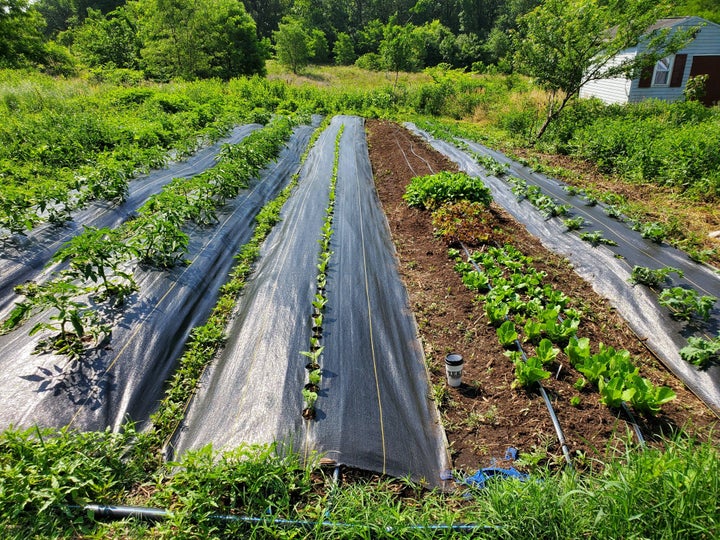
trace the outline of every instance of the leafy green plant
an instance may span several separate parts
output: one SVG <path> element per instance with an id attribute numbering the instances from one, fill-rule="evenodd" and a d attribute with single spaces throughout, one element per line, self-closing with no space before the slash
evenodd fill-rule
<path id="1" fill-rule="evenodd" d="M 636 392 L 636 388 L 626 388 L 625 381 L 621 376 L 617 375 L 607 381 L 604 377 L 600 377 L 598 381 L 598 387 L 601 398 L 600 401 L 607 406 L 615 408 L 620 407 L 623 402 L 627 402 L 632 399 Z"/>
<path id="2" fill-rule="evenodd" d="M 578 407 L 581 405 L 581 397 L 579 396 L 572 396 L 570 400 L 570 406 L 577 408 Z"/>
<path id="3" fill-rule="evenodd" d="M 710 339 L 699 338 L 692 336 L 688 338 L 687 345 L 679 351 L 682 359 L 703 369 L 707 369 L 710 365 L 720 363 L 720 334 L 716 338 Z"/>
<path id="4" fill-rule="evenodd" d="M 649 222 L 651 223 L 646 223 L 641 226 L 640 231 L 642 237 L 650 240 L 656 243 L 662 243 L 666 237 L 667 233 L 664 226 L 657 222 Z"/>
<path id="5" fill-rule="evenodd" d="M 82 354 L 90 336 L 98 342 L 101 336 L 109 336 L 110 328 L 102 322 L 91 306 L 75 299 L 88 292 L 75 284 L 72 278 L 68 276 L 40 284 L 30 282 L 18 287 L 18 292 L 27 298 L 17 304 L 3 324 L 3 331 L 10 331 L 20 325 L 34 312 L 50 311 L 48 321 L 43 320 L 35 324 L 29 334 L 34 335 L 44 330 L 58 333 L 40 341 L 35 351 L 50 351 L 66 356 L 72 360 L 78 359 Z"/>
<path id="6" fill-rule="evenodd" d="M 618 206 L 613 204 L 610 204 L 605 207 L 605 214 L 610 217 L 622 221 L 623 219 L 623 215 L 621 210 Z"/>
<path id="7" fill-rule="evenodd" d="M 525 337 L 525 341 L 532 343 L 538 343 L 542 337 L 543 323 L 532 319 L 527 319 L 524 326 L 523 331 Z"/>
<path id="8" fill-rule="evenodd" d="M 114 296 L 120 302 L 137 287 L 132 274 L 124 271 L 119 267 L 123 262 L 128 261 L 136 253 L 134 249 L 121 239 L 119 231 L 115 230 L 86 227 L 83 233 L 76 236 L 62 247 L 51 259 L 55 262 L 69 262 L 69 268 L 65 272 L 71 277 L 85 281 L 99 282 L 102 287 L 99 298 Z"/>
<path id="9" fill-rule="evenodd" d="M 552 342 L 562 345 L 566 344 L 570 338 L 576 335 L 579 326 L 580 320 L 576 318 L 565 318 L 560 321 L 556 318 L 547 320 L 544 322 L 543 331 Z"/>
<path id="10" fill-rule="evenodd" d="M 676 393 L 668 387 L 663 387 L 656 386 L 648 380 L 643 378 L 636 374 L 632 374 L 626 381 L 626 385 L 632 389 L 632 394 L 630 398 L 630 403 L 636 410 L 654 415 L 658 414 L 661 410 L 661 406 L 677 398 Z"/>
<path id="11" fill-rule="evenodd" d="M 585 219 L 581 216 L 576 216 L 578 217 L 564 219 L 563 222 L 565 226 L 569 231 L 581 229 L 585 222 Z"/>
<path id="12" fill-rule="evenodd" d="M 554 362 L 556 358 L 560 351 L 557 348 L 553 347 L 553 343 L 548 339 L 542 339 L 535 349 L 536 355 L 540 361 L 542 365 L 546 365 Z"/>
<path id="13" fill-rule="evenodd" d="M 490 286 L 489 278 L 487 274 L 483 272 L 479 272 L 475 270 L 468 271 L 462 275 L 462 280 L 465 286 L 470 289 L 481 292 L 485 292 L 489 290 Z"/>
<path id="14" fill-rule="evenodd" d="M 593 231 L 592 233 L 588 232 L 580 232 L 580 238 L 585 241 L 589 242 L 594 247 L 598 245 L 603 244 L 611 246 L 616 246 L 617 244 L 614 240 L 608 239 L 604 237 L 602 231 Z"/>
<path id="15" fill-rule="evenodd" d="M 657 287 L 666 282 L 670 274 L 674 273 L 681 278 L 685 275 L 682 270 L 671 267 L 666 267 L 657 269 L 653 269 L 636 265 L 633 268 L 631 276 L 629 281 L 633 284 L 641 284 L 653 287 Z"/>
<path id="16" fill-rule="evenodd" d="M 505 321 L 509 313 L 509 305 L 503 302 L 486 302 L 485 307 L 485 312 L 489 320 L 491 325 L 498 327 Z"/>
<path id="17" fill-rule="evenodd" d="M 550 377 L 550 373 L 543 368 L 542 362 L 538 357 L 531 356 L 525 362 L 520 359 L 514 361 L 515 369 L 515 376 L 516 378 L 511 385 L 513 389 L 520 386 L 527 388 L 540 381 Z"/>
<path id="18" fill-rule="evenodd" d="M 413 178 L 407 188 L 403 198 L 410 206 L 433 209 L 447 202 L 463 200 L 481 203 L 488 207 L 492 200 L 491 192 L 483 183 L 480 178 L 470 176 L 464 173 L 454 173 L 447 171 L 442 171 L 438 174 Z"/>
<path id="19" fill-rule="evenodd" d="M 509 347 L 515 344 L 518 338 L 518 334 L 516 330 L 514 322 L 507 320 L 498 327 L 496 331 L 500 344 L 505 347 Z"/>
<path id="20" fill-rule="evenodd" d="M 308 380 L 311 385 L 317 385 L 320 383 L 322 371 L 319 369 L 314 369 L 309 372 L 308 376 Z"/>
<path id="21" fill-rule="evenodd" d="M 695 289 L 685 289 L 681 287 L 674 287 L 662 291 L 659 296 L 659 303 L 671 310 L 673 317 L 683 320 L 689 320 L 694 317 L 698 317 L 706 321 L 709 319 L 711 310 L 718 298 L 711 296 L 701 296 Z"/>
<path id="22" fill-rule="evenodd" d="M 576 367 L 579 365 L 583 365 L 587 359 L 591 356 L 590 343 L 589 338 L 585 337 L 581 338 L 571 337 L 568 344 L 564 350 L 569 359 L 572 366 Z"/>

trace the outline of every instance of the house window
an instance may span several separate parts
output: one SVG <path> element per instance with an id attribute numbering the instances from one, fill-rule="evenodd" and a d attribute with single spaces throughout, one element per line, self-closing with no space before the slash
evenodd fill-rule
<path id="1" fill-rule="evenodd" d="M 652 82 L 652 86 L 668 86 L 670 79 L 670 75 L 672 68 L 673 60 L 673 56 L 668 56 L 658 61 L 655 65 Z"/>

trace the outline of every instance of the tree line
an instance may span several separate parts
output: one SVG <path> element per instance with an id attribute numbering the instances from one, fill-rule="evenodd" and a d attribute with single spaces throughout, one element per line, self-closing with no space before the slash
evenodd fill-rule
<path id="1" fill-rule="evenodd" d="M 523 23 L 532 12 L 546 8 L 546 0 L 118 0 L 0 0 L 0 68 L 35 67 L 54 74 L 70 74 L 77 68 L 125 70 L 153 80 L 210 78 L 229 79 L 240 75 L 265 74 L 265 60 L 273 56 L 296 72 L 308 64 L 354 64 L 376 70 L 411 71 L 442 64 L 457 68 L 481 70 L 488 67 L 508 73 L 518 66 L 514 56 L 524 38 Z M 675 6 L 675 14 L 697 14 L 720 21 L 720 0 L 687 0 Z M 576 0 L 565 0 L 566 12 L 574 12 Z M 614 3 L 610 0 L 595 3 L 602 8 Z"/>

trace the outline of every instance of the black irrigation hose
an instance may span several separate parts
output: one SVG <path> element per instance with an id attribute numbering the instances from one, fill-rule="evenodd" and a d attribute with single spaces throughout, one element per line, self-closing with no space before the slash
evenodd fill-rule
<path id="1" fill-rule="evenodd" d="M 173 517 L 172 512 L 165 509 L 148 507 L 113 505 L 88 504 L 83 506 L 74 505 L 66 507 L 71 510 L 81 510 L 85 513 L 91 513 L 100 518 L 120 520 L 134 518 L 152 522 L 164 521 Z M 252 525 L 274 525 L 289 528 L 302 528 L 311 530 L 320 527 L 324 529 L 370 529 L 372 524 L 357 524 L 325 520 L 319 521 L 264 517 L 225 515 L 211 515 L 210 518 L 217 521 L 246 523 Z M 494 526 L 468 523 L 470 524 L 440 524 L 412 525 L 401 527 L 386 526 L 382 528 L 387 533 L 399 533 L 406 530 L 451 531 L 474 531 L 479 530 L 498 531 L 501 527 Z"/>
<path id="2" fill-rule="evenodd" d="M 540 382 L 537 382 L 542 397 L 548 411 L 561 447 L 565 459 L 569 467 L 573 469 L 573 464 L 565 438 L 560 424 L 549 397 L 546 391 Z M 468 259 L 478 272 L 482 272 L 482 271 L 470 256 L 470 252 L 465 244 L 461 242 L 461 245 Z M 518 339 L 514 340 L 523 358 L 523 362 L 527 360 L 527 357 Z"/>

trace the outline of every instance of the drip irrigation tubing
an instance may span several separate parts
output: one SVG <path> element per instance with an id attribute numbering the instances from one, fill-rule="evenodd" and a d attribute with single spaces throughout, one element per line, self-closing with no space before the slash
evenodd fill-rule
<path id="1" fill-rule="evenodd" d="M 216 514 L 209 517 L 217 521 L 246 523 L 252 525 L 274 525 L 289 528 L 295 528 L 314 529 L 320 527 L 324 529 L 371 529 L 374 524 L 357 524 L 326 520 L 318 521 L 272 517 L 240 516 L 232 515 Z M 167 509 L 149 507 L 93 504 L 88 504 L 82 506 L 74 505 L 65 507 L 71 510 L 81 510 L 85 513 L 91 513 L 100 518 L 120 520 L 134 518 L 152 522 L 164 521 L 173 517 L 173 513 Z M 411 525 L 400 527 L 386 526 L 382 527 L 385 533 L 400 533 L 404 531 L 414 530 L 423 531 L 474 531 L 481 530 L 496 531 L 503 530 L 498 526 L 469 523 L 459 523 L 457 524 L 439 524 Z"/>
<path id="2" fill-rule="evenodd" d="M 621 402 L 621 408 L 629 420 L 626 420 L 632 427 L 641 447 L 645 447 L 646 443 L 640 427 L 626 402 Z M 548 406 L 553 422 L 557 430 L 561 429 L 559 423 L 553 411 L 546 392 L 541 383 L 538 382 L 542 396 Z M 478 272 L 483 272 L 471 258 L 469 250 L 464 243 L 460 243 L 468 259 Z M 515 342 L 525 362 L 527 360 L 527 356 L 518 339 Z M 563 318 L 559 314 L 557 318 L 560 323 L 563 323 Z M 566 456 L 566 460 L 570 458 L 566 453 L 566 448 L 564 445 L 563 451 Z"/>
<path id="3" fill-rule="evenodd" d="M 542 397 L 548 411 L 562 449 L 563 455 L 569 467 L 573 469 L 573 464 L 565 438 L 560 424 L 551 401 L 546 391 L 540 382 L 537 382 Z M 470 256 L 470 252 L 465 244 L 461 242 L 461 245 L 469 261 L 475 268 L 479 272 L 483 272 L 482 271 Z M 516 339 L 515 342 L 523 358 L 523 361 L 527 361 L 527 356 L 518 339 Z"/>

